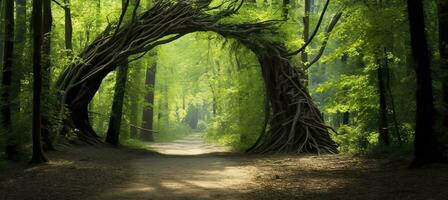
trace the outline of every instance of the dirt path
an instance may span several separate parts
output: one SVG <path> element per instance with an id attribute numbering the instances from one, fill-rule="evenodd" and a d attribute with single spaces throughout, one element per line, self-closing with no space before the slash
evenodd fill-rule
<path id="1" fill-rule="evenodd" d="M 47 154 L 52 161 L 48 164 L 30 168 L 23 165 L 17 165 L 5 170 L 0 171 L 0 200 L 24 199 L 29 200 L 51 199 L 126 200 L 162 200 L 244 199 L 253 200 L 264 199 L 268 200 L 285 199 L 405 199 L 413 200 L 425 199 L 448 199 L 448 166 L 433 165 L 417 170 L 407 170 L 408 159 L 393 160 L 356 157 L 345 155 L 327 155 L 323 156 L 303 155 L 299 156 L 283 155 L 253 155 L 230 153 L 224 148 L 204 144 L 199 135 L 191 135 L 186 139 L 168 143 L 151 144 L 154 151 L 85 146 L 79 147 L 70 147 L 59 152 L 54 152 Z"/>
<path id="2" fill-rule="evenodd" d="M 255 187 L 252 181 L 255 177 L 257 173 L 257 167 L 247 165 L 244 158 L 229 154 L 226 148 L 208 145 L 203 142 L 200 134 L 194 134 L 185 139 L 172 142 L 151 144 L 151 149 L 161 154 L 160 156 L 154 156 L 131 160 L 128 164 L 132 173 L 131 178 L 132 182 L 110 190 L 99 197 L 94 197 L 91 199 L 125 199 L 127 194 L 122 190 L 134 193 L 133 198 L 138 199 L 171 199 L 235 199 L 242 193 L 247 192 L 249 188 Z"/>

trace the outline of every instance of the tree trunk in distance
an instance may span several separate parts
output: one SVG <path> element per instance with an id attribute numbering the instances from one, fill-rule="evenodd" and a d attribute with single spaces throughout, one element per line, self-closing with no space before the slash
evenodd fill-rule
<path id="1" fill-rule="evenodd" d="M 419 167 L 425 164 L 433 162 L 438 162 L 443 160 L 443 156 L 441 152 L 438 148 L 438 144 L 434 132 L 434 110 L 432 82 L 431 74 L 429 53 L 425 30 L 424 15 L 423 3 L 422 0 L 407 0 L 408 13 L 410 28 L 412 53 L 414 60 L 417 84 L 416 97 L 416 124 L 414 144 L 414 158 L 411 167 Z"/>
<path id="2" fill-rule="evenodd" d="M 383 67 L 380 59 L 378 59 L 378 67 L 377 71 L 378 85 L 379 103 L 380 107 L 379 114 L 379 139 L 380 143 L 384 145 L 389 146 L 390 143 L 389 138 L 389 132 L 387 114 L 387 109 L 386 96 L 385 85 L 383 75 Z"/>
<path id="3" fill-rule="evenodd" d="M 140 136 L 142 140 L 147 141 L 154 141 L 153 134 L 153 125 L 154 105 L 155 79 L 157 68 L 157 63 L 153 63 L 151 67 L 146 69 L 146 78 L 145 82 L 146 86 L 151 88 L 153 89 L 149 92 L 148 92 L 145 98 L 145 100 L 150 106 L 151 107 L 144 108 L 142 118 L 142 127 L 145 128 L 141 130 L 141 134 Z"/>
<path id="4" fill-rule="evenodd" d="M 448 131 L 448 2 L 445 0 L 439 0 L 438 8 L 439 30 L 439 48 L 442 68 L 445 73 L 445 78 L 442 82 L 443 107 L 443 122 L 444 126 Z"/>
<path id="5" fill-rule="evenodd" d="M 2 80 L 1 84 L 2 90 L 1 98 L 3 106 L 1 108 L 2 124 L 4 129 L 6 133 L 6 147 L 5 151 L 7 159 L 12 160 L 16 160 L 19 152 L 18 149 L 19 147 L 17 139 L 18 138 L 14 133 L 12 129 L 11 114 L 11 95 L 12 89 L 11 85 L 12 81 L 13 61 L 14 43 L 14 1 L 8 0 L 4 2 L 5 9 L 4 18 L 4 38 L 3 65 Z"/>
<path id="6" fill-rule="evenodd" d="M 72 42 L 73 33 L 72 20 L 71 15 L 70 0 L 64 0 L 65 6 L 64 10 L 65 20 L 65 46 L 67 50 L 73 50 L 73 40 Z M 70 53 L 69 53 L 70 55 L 72 54 Z"/>
<path id="7" fill-rule="evenodd" d="M 33 34 L 33 80 L 34 78 L 33 87 L 33 116 L 32 125 L 33 147 L 33 151 L 31 161 L 31 163 L 37 164 L 42 163 L 48 161 L 43 152 L 41 144 L 41 103 L 42 81 L 41 51 L 42 45 L 42 6 L 42 0 L 33 0 L 32 20 Z"/>
<path id="8" fill-rule="evenodd" d="M 48 103 L 50 93 L 51 71 L 51 44 L 52 24 L 53 20 L 52 17 L 51 4 L 51 0 L 43 0 L 43 18 L 42 29 L 43 33 L 42 56 L 42 63 L 43 67 L 42 72 L 42 101 L 43 99 L 42 105 L 43 109 L 42 118 L 42 128 L 41 132 L 43 141 L 43 150 L 54 150 L 54 147 L 50 138 L 50 130 L 49 113 L 46 111 L 50 110 Z"/>

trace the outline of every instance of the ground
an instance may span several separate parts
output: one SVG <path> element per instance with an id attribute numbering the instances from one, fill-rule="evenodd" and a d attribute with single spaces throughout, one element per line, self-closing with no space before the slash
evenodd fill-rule
<path id="1" fill-rule="evenodd" d="M 51 163 L 33 167 L 21 165 L 12 166 L 0 172 L 0 198 L 5 200 L 14 199 L 56 199 L 121 200 L 125 199 L 140 200 L 159 200 L 244 199 L 395 199 L 448 199 L 448 166 L 438 165 L 431 165 L 421 169 L 413 170 L 407 169 L 408 159 L 393 159 L 357 157 L 343 154 L 318 156 L 310 155 L 257 155 L 228 152 L 226 148 L 207 145 L 202 142 L 200 135 L 196 134 L 184 139 L 168 143 L 150 144 L 153 151 L 138 149 L 84 146 L 67 147 L 57 152 L 48 153 Z"/>

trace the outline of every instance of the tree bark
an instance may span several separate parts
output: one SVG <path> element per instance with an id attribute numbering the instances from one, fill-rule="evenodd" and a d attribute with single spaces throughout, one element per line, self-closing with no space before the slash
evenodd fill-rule
<path id="1" fill-rule="evenodd" d="M 119 65 L 116 77 L 115 91 L 113 99 L 112 109 L 106 138 L 106 142 L 115 146 L 119 146 L 119 137 L 122 119 L 122 111 L 124 99 L 126 83 L 129 65 L 127 64 Z"/>
<path id="2" fill-rule="evenodd" d="M 303 36 L 302 36 L 304 43 L 308 42 L 309 38 L 310 26 L 310 20 L 311 4 L 311 0 L 305 0 L 303 23 L 304 28 L 303 32 Z M 306 50 L 306 48 L 301 54 L 301 59 L 304 66 L 308 63 L 309 59 L 308 58 L 308 54 Z"/>
<path id="3" fill-rule="evenodd" d="M 385 82 L 383 76 L 383 67 L 380 59 L 378 59 L 378 67 L 377 71 L 378 85 L 379 105 L 380 105 L 379 114 L 379 139 L 380 143 L 384 145 L 389 146 L 390 143 L 389 138 L 389 132 L 387 114 L 387 106 L 386 99 Z"/>
<path id="4" fill-rule="evenodd" d="M 442 69 L 445 73 L 445 77 L 442 83 L 443 106 L 443 122 L 444 126 L 448 131 L 448 2 L 445 0 L 439 0 L 438 8 L 439 30 L 439 48 L 441 61 L 441 65 Z"/>
<path id="5" fill-rule="evenodd" d="M 42 107 L 44 108 L 42 114 L 42 131 L 41 131 L 43 142 L 43 150 L 54 150 L 54 147 L 50 138 L 50 128 L 49 113 L 50 107 L 49 102 L 51 75 L 51 45 L 52 23 L 53 21 L 51 7 L 51 0 L 43 0 L 43 18 L 42 29 L 43 33 L 42 56 L 42 101 Z"/>
<path id="6" fill-rule="evenodd" d="M 6 151 L 5 151 L 7 159 L 13 160 L 17 158 L 18 154 L 18 143 L 17 138 L 19 137 L 15 135 L 12 129 L 11 116 L 11 97 L 12 89 L 11 85 L 12 81 L 13 61 L 14 43 L 14 1 L 10 0 L 5 1 L 4 28 L 5 33 L 4 38 L 3 65 L 2 80 L 1 84 L 2 88 L 1 99 L 3 105 L 1 108 L 2 123 L 4 130 L 6 133 Z"/>
<path id="7" fill-rule="evenodd" d="M 433 94 L 431 73 L 429 53 L 425 30 L 424 16 L 424 12 L 422 0 L 407 0 L 409 22 L 410 26 L 411 44 L 414 61 L 417 82 L 416 101 L 416 124 L 414 144 L 414 158 L 411 167 L 418 167 L 427 163 L 436 162 L 443 160 L 443 156 L 439 148 L 437 140 L 434 131 L 434 111 Z"/>
<path id="8" fill-rule="evenodd" d="M 33 147 L 33 151 L 31 161 L 31 163 L 39 164 L 48 161 L 43 152 L 41 144 L 41 102 L 42 80 L 41 50 L 42 46 L 42 7 L 42 0 L 33 0 L 32 20 L 33 34 L 33 80 L 34 78 L 33 87 L 33 114 L 32 125 Z"/>
<path id="9" fill-rule="evenodd" d="M 145 100 L 149 105 L 149 107 L 144 108 L 142 118 L 142 127 L 145 128 L 141 130 L 141 134 L 140 136 L 142 140 L 147 141 L 154 141 L 153 134 L 154 102 L 155 86 L 155 82 L 157 67 L 157 63 L 153 63 L 151 67 L 146 69 L 146 78 L 145 83 L 146 87 L 151 88 L 151 91 L 146 94 Z"/>
<path id="10" fill-rule="evenodd" d="M 65 5 L 64 8 L 65 29 L 65 45 L 66 49 L 72 51 L 73 49 L 73 27 L 72 22 L 71 11 L 70 0 L 64 0 Z M 71 54 L 71 52 L 68 53 Z"/>

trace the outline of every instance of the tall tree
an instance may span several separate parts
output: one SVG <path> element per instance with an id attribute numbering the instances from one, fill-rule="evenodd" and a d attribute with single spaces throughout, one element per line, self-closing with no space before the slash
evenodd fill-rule
<path id="1" fill-rule="evenodd" d="M 309 41 L 310 39 L 310 22 L 311 4 L 312 3 L 311 0 L 305 0 L 304 13 L 303 22 L 303 26 L 304 28 L 302 38 L 305 43 Z M 306 66 L 309 61 L 308 54 L 308 53 L 305 48 L 305 50 L 301 52 L 301 60 L 304 66 Z"/>
<path id="2" fill-rule="evenodd" d="M 442 82 L 443 86 L 442 85 L 443 99 L 443 119 L 444 125 L 448 130 L 448 2 L 445 0 L 439 0 L 438 7 L 439 30 L 439 47 L 442 67 L 446 74 L 445 73 L 445 78 Z"/>
<path id="3" fill-rule="evenodd" d="M 154 88 L 156 71 L 157 67 L 157 63 L 153 63 L 151 67 L 146 69 L 146 76 L 145 85 L 149 88 L 151 88 L 151 91 L 146 94 L 145 100 L 149 105 L 149 107 L 144 108 L 143 112 L 142 123 L 142 127 L 145 128 L 141 130 L 141 138 L 146 141 L 152 141 L 154 140 L 153 135 L 153 130 L 154 100 Z"/>
<path id="4" fill-rule="evenodd" d="M 50 110 L 48 103 L 50 93 L 51 71 L 51 58 L 50 60 L 51 52 L 51 44 L 52 22 L 53 22 L 51 6 L 51 0 L 43 0 L 43 19 L 42 28 L 43 34 L 42 55 L 43 53 L 42 62 L 43 68 L 42 73 L 43 71 L 42 78 L 42 85 L 43 89 L 42 94 L 43 100 L 42 106 L 45 108 L 42 117 L 42 137 L 44 142 L 44 146 L 43 146 L 45 150 L 54 150 L 50 136 L 50 131 L 49 124 L 50 126 L 49 117 L 49 113 L 46 111 Z"/>
<path id="5" fill-rule="evenodd" d="M 43 36 L 42 31 L 42 6 L 43 8 L 42 0 L 33 0 L 32 18 L 33 38 L 33 97 L 33 112 L 32 125 L 33 147 L 33 151 L 32 155 L 31 162 L 36 164 L 46 162 L 48 161 L 43 152 L 41 142 L 41 103 L 42 81 L 42 67 L 41 62 L 42 58 L 41 53 Z"/>
<path id="6" fill-rule="evenodd" d="M 71 55 L 71 51 L 73 50 L 73 29 L 71 13 L 70 0 L 64 0 L 64 4 L 59 3 L 59 2 L 54 0 L 53 2 L 57 4 L 59 6 L 64 10 L 64 26 L 65 36 L 64 34 L 65 40 L 65 46 L 66 50 L 69 50 L 69 55 Z"/>
<path id="7" fill-rule="evenodd" d="M 65 4 L 64 8 L 65 22 L 65 45 L 67 50 L 73 50 L 73 27 L 72 22 L 71 11 L 70 0 L 64 0 Z"/>
<path id="8" fill-rule="evenodd" d="M 15 56 L 14 64 L 17 70 L 13 70 L 12 85 L 12 115 L 20 113 L 20 101 L 19 96 L 21 89 L 21 81 L 23 78 L 23 70 L 26 64 L 25 61 L 26 36 L 27 34 L 27 14 L 26 10 L 27 0 L 16 0 L 16 12 L 15 17 L 16 15 L 15 41 L 15 51 L 14 58 Z"/>
<path id="9" fill-rule="evenodd" d="M 5 35 L 4 33 L 3 70 L 2 75 L 3 75 L 1 84 L 2 88 L 1 87 L 2 92 L 1 99 L 3 104 L 1 108 L 2 124 L 7 136 L 6 154 L 8 159 L 15 159 L 18 154 L 18 144 L 13 133 L 11 121 L 11 90 L 13 63 L 14 41 L 14 1 L 8 0 L 4 2 L 5 4 L 4 25 Z"/>
<path id="10" fill-rule="evenodd" d="M 414 60 L 417 84 L 416 97 L 416 124 L 414 144 L 414 159 L 412 165 L 414 168 L 432 162 L 438 162 L 443 160 L 443 155 L 438 147 L 438 143 L 434 131 L 434 111 L 433 94 L 431 73 L 430 60 L 427 40 L 426 38 L 424 17 L 423 0 L 407 0 L 409 24 L 410 24 L 410 29 L 412 53 Z"/>
<path id="11" fill-rule="evenodd" d="M 378 67 L 377 71 L 378 85 L 379 103 L 380 107 L 379 114 L 379 140 L 382 144 L 387 145 L 389 145 L 389 131 L 388 127 L 387 110 L 386 95 L 385 84 L 383 66 L 381 59 L 378 59 Z"/>

